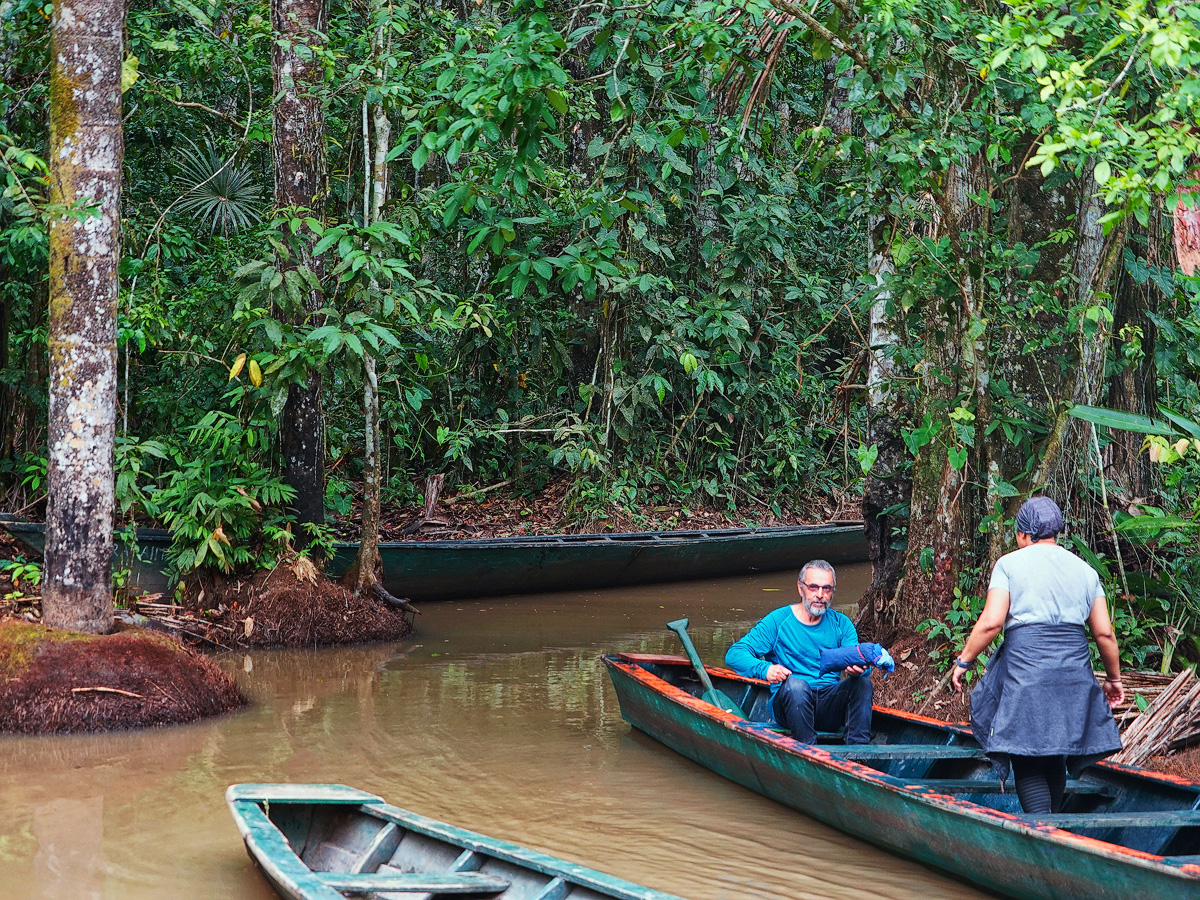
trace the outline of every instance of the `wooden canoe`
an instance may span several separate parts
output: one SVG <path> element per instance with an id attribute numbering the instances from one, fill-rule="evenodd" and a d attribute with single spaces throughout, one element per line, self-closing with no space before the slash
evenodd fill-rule
<path id="1" fill-rule="evenodd" d="M 870 557 L 862 523 L 835 522 L 827 525 L 617 534 L 587 534 L 431 541 L 380 542 L 385 587 L 394 595 L 420 601 L 603 588 L 742 575 L 796 568 L 811 558 L 823 558 L 834 564 L 866 561 Z M 120 567 L 132 564 L 131 584 L 150 592 L 167 592 L 171 586 L 167 574 L 171 536 L 163 529 L 138 529 L 135 557 L 118 543 L 115 564 Z M 38 553 L 44 550 L 44 525 L 0 519 L 0 525 Z M 342 573 L 358 552 L 358 543 L 338 542 L 328 568 L 334 577 Z"/>
<path id="2" fill-rule="evenodd" d="M 130 568 L 129 584 L 140 588 L 149 593 L 166 593 L 172 586 L 167 573 L 169 563 L 168 554 L 172 540 L 169 530 L 154 528 L 138 528 L 136 534 L 136 552 L 131 552 L 131 548 L 119 540 L 114 542 L 114 567 L 119 569 Z M 45 553 L 45 527 L 43 523 L 22 522 L 0 514 L 0 527 L 38 554 Z"/>
<path id="3" fill-rule="evenodd" d="M 768 721 L 769 685 L 722 668 L 707 667 L 715 686 L 748 711 L 749 719 L 727 713 L 699 699 L 703 688 L 685 657 L 619 654 L 604 657 L 626 721 L 669 747 L 724 776 L 843 831 L 993 891 L 1028 900 L 1197 900 L 1200 896 L 1200 783 L 1108 763 L 1091 766 L 1069 783 L 1061 814 L 1024 816 L 1010 784 L 1002 785 L 967 727 L 876 706 L 871 744 L 851 748 L 826 735 L 816 745 L 802 744 L 772 728 Z"/>
<path id="4" fill-rule="evenodd" d="M 870 557 L 862 523 L 833 523 L 829 525 L 616 534 L 587 534 L 432 541 L 380 542 L 385 587 L 395 595 L 420 601 L 605 588 L 733 576 L 796 568 L 815 556 L 833 563 L 863 562 Z M 339 545 L 331 570 L 342 571 L 357 551 L 356 543 Z"/>
<path id="5" fill-rule="evenodd" d="M 229 787 L 225 798 L 250 855 L 280 896 L 292 900 L 343 900 L 344 895 L 366 895 L 387 900 L 484 897 L 502 900 L 680 900 L 674 897 L 535 851 L 478 834 L 389 805 L 377 796 L 342 785 L 312 784 L 236 784 Z"/>

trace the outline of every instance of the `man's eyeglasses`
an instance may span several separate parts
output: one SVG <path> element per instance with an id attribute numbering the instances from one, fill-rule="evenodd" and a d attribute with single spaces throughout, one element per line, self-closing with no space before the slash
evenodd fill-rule
<path id="1" fill-rule="evenodd" d="M 813 593 L 827 593 L 831 595 L 836 591 L 833 585 L 824 585 L 802 582 L 803 586 Z"/>

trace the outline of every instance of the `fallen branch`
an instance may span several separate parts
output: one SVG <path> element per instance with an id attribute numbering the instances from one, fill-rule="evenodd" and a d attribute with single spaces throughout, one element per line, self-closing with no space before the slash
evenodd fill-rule
<path id="1" fill-rule="evenodd" d="M 75 687 L 71 689 L 73 693 L 88 692 L 97 692 L 112 693 L 139 699 L 146 699 L 141 695 L 133 692 L 115 688 L 100 686 L 88 686 L 86 687 Z"/>

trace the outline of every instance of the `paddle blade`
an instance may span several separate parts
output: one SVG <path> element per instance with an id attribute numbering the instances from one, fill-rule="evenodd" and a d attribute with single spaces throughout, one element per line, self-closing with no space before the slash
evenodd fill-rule
<path id="1" fill-rule="evenodd" d="M 748 718 L 742 709 L 727 695 L 721 691 L 714 688 L 703 693 L 701 699 L 727 712 L 729 712 L 744 718 Z"/>

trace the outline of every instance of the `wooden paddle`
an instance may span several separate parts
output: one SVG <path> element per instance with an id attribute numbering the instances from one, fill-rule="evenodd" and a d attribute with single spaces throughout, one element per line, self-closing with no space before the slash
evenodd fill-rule
<path id="1" fill-rule="evenodd" d="M 667 627 L 678 635 L 689 658 L 705 690 L 701 696 L 701 699 L 725 711 L 733 713 L 743 718 L 748 718 L 741 708 L 730 698 L 724 693 L 715 688 L 701 660 L 687 631 L 689 621 L 687 617 L 667 623 Z"/>

